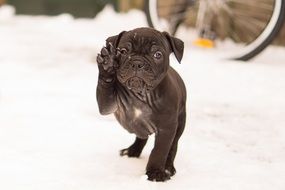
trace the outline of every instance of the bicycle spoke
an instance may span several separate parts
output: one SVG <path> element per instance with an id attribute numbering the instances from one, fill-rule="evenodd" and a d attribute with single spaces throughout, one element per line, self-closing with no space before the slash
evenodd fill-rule
<path id="1" fill-rule="evenodd" d="M 267 10 L 272 11 L 272 3 L 268 3 L 268 1 L 262 2 L 259 1 L 255 2 L 257 1 L 241 0 L 227 0 L 227 2 L 228 4 L 233 3 L 237 5 L 243 5 L 243 6 L 248 8 L 251 7 L 257 8 L 259 10 Z"/>
<path id="2" fill-rule="evenodd" d="M 238 29 L 238 31 L 242 32 L 242 31 L 246 31 L 246 33 L 244 32 L 243 35 L 239 35 L 244 37 L 242 38 L 246 40 L 241 40 L 243 41 L 248 42 L 252 41 L 255 36 L 259 35 L 260 31 L 255 28 L 255 26 L 250 23 L 249 24 L 246 20 L 238 19 L 234 22 L 237 22 L 235 23 L 241 26 Z"/>
<path id="3" fill-rule="evenodd" d="M 267 19 L 267 21 L 270 17 L 272 13 L 272 11 L 264 11 L 260 12 L 254 11 L 254 12 L 250 10 L 243 10 L 231 9 L 229 15 L 238 16 L 251 17 L 255 17 L 261 19 Z"/>
<path id="4" fill-rule="evenodd" d="M 178 16 L 182 14 L 185 15 L 185 13 L 186 13 L 192 9 L 191 7 L 187 7 L 187 8 L 188 9 L 184 10 L 186 8 L 177 7 L 175 7 L 171 9 L 168 8 L 169 12 L 168 10 L 167 13 L 160 10 L 159 13 L 159 15 L 165 16 L 165 15 L 169 16 L 173 17 L 171 16 L 175 16 L 179 15 Z"/>
<path id="5" fill-rule="evenodd" d="M 173 8 L 180 8 L 186 5 L 184 4 L 186 3 L 181 3 L 179 4 L 168 4 L 158 5 L 159 10 L 163 10 L 162 11 L 166 9 L 166 10 L 170 8 L 170 7 Z"/>

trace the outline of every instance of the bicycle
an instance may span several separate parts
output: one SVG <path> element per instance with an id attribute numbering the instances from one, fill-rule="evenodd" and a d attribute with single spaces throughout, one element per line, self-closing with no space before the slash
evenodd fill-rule
<path id="1" fill-rule="evenodd" d="M 222 58 L 238 60 L 249 60 L 258 54 L 270 44 L 281 28 L 284 22 L 285 14 L 285 0 L 198 0 L 145 0 L 145 11 L 149 26 L 161 30 L 167 31 L 173 35 L 176 35 L 188 42 L 197 46 L 205 47 L 218 54 Z"/>

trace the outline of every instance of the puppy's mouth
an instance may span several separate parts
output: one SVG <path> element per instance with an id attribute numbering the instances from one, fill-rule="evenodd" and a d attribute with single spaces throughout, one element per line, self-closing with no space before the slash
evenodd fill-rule
<path id="1" fill-rule="evenodd" d="M 126 83 L 127 88 L 131 90 L 139 91 L 143 89 L 145 89 L 146 85 L 145 81 L 142 78 L 138 77 L 134 76 L 136 77 L 132 77 L 127 80 Z"/>

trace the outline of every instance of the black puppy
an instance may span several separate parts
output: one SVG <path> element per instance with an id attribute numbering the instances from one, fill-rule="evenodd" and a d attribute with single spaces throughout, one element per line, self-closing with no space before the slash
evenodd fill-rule
<path id="1" fill-rule="evenodd" d="M 155 144 L 150 156 L 146 169 L 146 173 L 150 181 L 164 181 L 170 179 L 176 172 L 173 164 L 177 150 L 178 141 L 184 130 L 186 117 L 186 89 L 183 81 L 177 73 L 169 64 L 169 57 L 172 52 L 180 63 L 183 55 L 184 44 L 181 40 L 171 36 L 165 32 L 160 32 L 150 28 L 137 28 L 137 29 L 122 32 L 118 35 L 110 37 L 106 40 L 106 47 L 101 48 L 101 54 L 97 55 L 97 59 L 99 70 L 99 76 L 97 90 L 97 99 L 100 113 L 104 115 L 114 113 L 116 118 L 123 127 L 131 133 L 136 134 L 136 140 L 129 148 L 121 150 L 121 156 L 126 155 L 130 157 L 139 157 L 147 141 L 149 135 L 155 133 Z"/>

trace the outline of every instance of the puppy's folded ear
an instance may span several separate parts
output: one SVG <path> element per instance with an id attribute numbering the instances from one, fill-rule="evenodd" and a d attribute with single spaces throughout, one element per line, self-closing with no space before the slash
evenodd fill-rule
<path id="1" fill-rule="evenodd" d="M 109 44 L 110 43 L 116 48 L 117 48 L 119 43 L 120 39 L 125 32 L 126 31 L 123 31 L 117 35 L 113 36 L 110 37 L 106 39 L 106 48 Z"/>
<path id="2" fill-rule="evenodd" d="M 173 53 L 174 51 L 175 56 L 180 64 L 181 61 L 183 56 L 184 48 L 184 42 L 181 40 L 172 36 L 171 36 L 166 32 L 162 32 L 162 33 L 166 38 L 169 44 L 172 51 Z"/>

